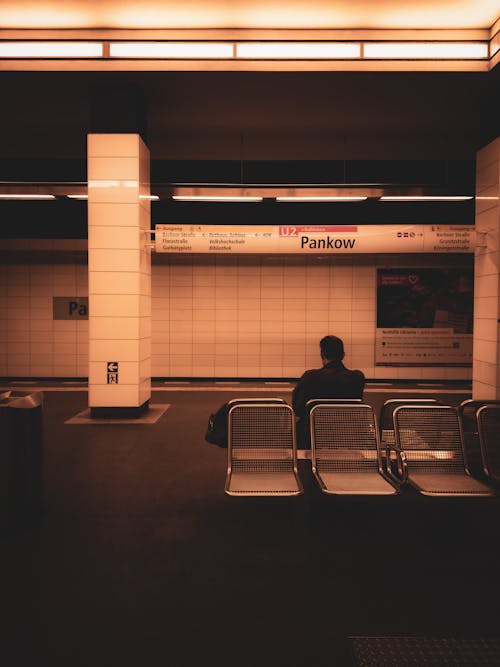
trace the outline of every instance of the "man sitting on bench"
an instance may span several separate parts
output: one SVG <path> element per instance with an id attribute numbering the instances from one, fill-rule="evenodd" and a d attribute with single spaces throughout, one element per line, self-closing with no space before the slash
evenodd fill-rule
<path id="1" fill-rule="evenodd" d="M 297 441 L 300 448 L 309 447 L 308 426 L 308 416 L 306 406 L 307 401 L 314 399 L 362 399 L 365 381 L 365 375 L 360 370 L 349 370 L 344 366 L 343 361 L 345 355 L 343 341 L 336 336 L 328 335 L 320 340 L 320 350 L 323 368 L 307 370 L 299 380 L 293 392 L 292 399 L 292 404 L 297 420 Z"/>

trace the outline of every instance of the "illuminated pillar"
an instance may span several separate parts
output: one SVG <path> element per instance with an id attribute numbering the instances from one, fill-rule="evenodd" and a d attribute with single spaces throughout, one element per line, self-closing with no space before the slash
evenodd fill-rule
<path id="1" fill-rule="evenodd" d="M 474 399 L 500 400 L 500 338 L 499 334 L 500 320 L 500 203 L 499 199 L 500 187 L 500 136 L 477 153 L 476 200 L 476 216 L 475 220 L 478 246 L 475 253 L 474 339 L 473 354 L 473 381 L 472 394 Z"/>
<path id="2" fill-rule="evenodd" d="M 149 150 L 138 134 L 88 134 L 88 255 L 89 277 L 89 406 L 94 417 L 137 416 L 148 407 L 151 391 L 151 291 L 150 210 Z"/>

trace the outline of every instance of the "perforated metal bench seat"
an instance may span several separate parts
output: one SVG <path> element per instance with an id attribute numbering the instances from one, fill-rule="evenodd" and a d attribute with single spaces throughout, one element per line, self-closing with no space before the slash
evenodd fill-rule
<path id="1" fill-rule="evenodd" d="M 491 489 L 469 475 L 462 473 L 424 473 L 412 472 L 411 477 L 411 483 L 418 491 L 424 495 L 463 496 L 463 495 L 474 496 L 488 496 L 492 494 Z"/>
<path id="2" fill-rule="evenodd" d="M 477 412 L 477 417 L 483 469 L 488 478 L 497 484 L 500 484 L 500 402 L 492 402 L 481 407 Z"/>
<path id="3" fill-rule="evenodd" d="M 229 495 L 262 496 L 267 496 L 298 495 L 302 492 L 298 484 L 296 476 L 293 472 L 273 472 L 267 473 L 259 471 L 255 472 L 233 470 L 227 485 L 226 491 Z"/>
<path id="4" fill-rule="evenodd" d="M 396 449 L 403 452 L 406 460 L 406 475 L 408 483 L 423 495 L 436 496 L 494 496 L 492 489 L 471 476 L 465 462 L 462 433 L 458 414 L 451 406 L 433 405 L 420 406 L 406 405 L 397 408 L 394 412 L 395 442 Z"/>
<path id="5" fill-rule="evenodd" d="M 328 494 L 355 495 L 394 495 L 399 491 L 382 473 L 379 438 L 374 412 L 370 406 L 362 403 L 329 404 L 325 403 L 313 406 L 310 413 L 311 451 L 313 473 L 322 491 Z"/>
<path id="6" fill-rule="evenodd" d="M 295 437 L 295 418 L 292 408 L 286 404 L 271 404 L 263 402 L 255 403 L 236 404 L 229 410 L 228 421 L 228 464 L 225 491 L 230 496 L 297 496 L 303 492 L 297 469 L 297 451 Z"/>
<path id="7" fill-rule="evenodd" d="M 376 471 L 367 473 L 360 472 L 350 473 L 335 472 L 331 473 L 323 471 L 320 475 L 322 490 L 326 493 L 352 495 L 392 495 L 396 492 L 395 488 Z"/>

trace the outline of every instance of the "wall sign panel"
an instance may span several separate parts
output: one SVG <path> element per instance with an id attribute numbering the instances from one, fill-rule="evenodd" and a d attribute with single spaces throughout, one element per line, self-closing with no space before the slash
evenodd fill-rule
<path id="1" fill-rule="evenodd" d="M 324 226 L 258 226 L 190 225 L 174 225 L 158 224 L 155 228 L 155 251 L 166 253 L 249 254 L 267 253 L 292 254 L 336 253 L 341 254 L 370 253 L 401 253 L 440 252 L 469 253 L 474 251 L 475 235 L 473 226 L 433 225 L 366 225 L 344 226 L 340 225 Z"/>
<path id="2" fill-rule="evenodd" d="M 53 306 L 53 320 L 88 320 L 88 297 L 62 297 L 58 296 L 52 298 Z"/>

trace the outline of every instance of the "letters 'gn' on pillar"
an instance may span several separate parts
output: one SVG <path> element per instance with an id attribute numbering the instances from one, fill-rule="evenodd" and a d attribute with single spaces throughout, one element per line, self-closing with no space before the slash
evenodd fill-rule
<path id="1" fill-rule="evenodd" d="M 478 245 L 475 254 L 474 340 L 473 355 L 473 399 L 500 400 L 500 338 L 499 334 L 500 300 L 500 137 L 499 137 L 478 152 L 476 165 L 477 169 L 476 184 L 476 228 Z"/>
<path id="2" fill-rule="evenodd" d="M 150 202 L 149 151 L 138 134 L 89 134 L 88 139 L 88 194 L 89 330 L 89 404 L 92 416 L 138 416 L 148 405 L 151 394 L 151 288 L 150 221 Z"/>

